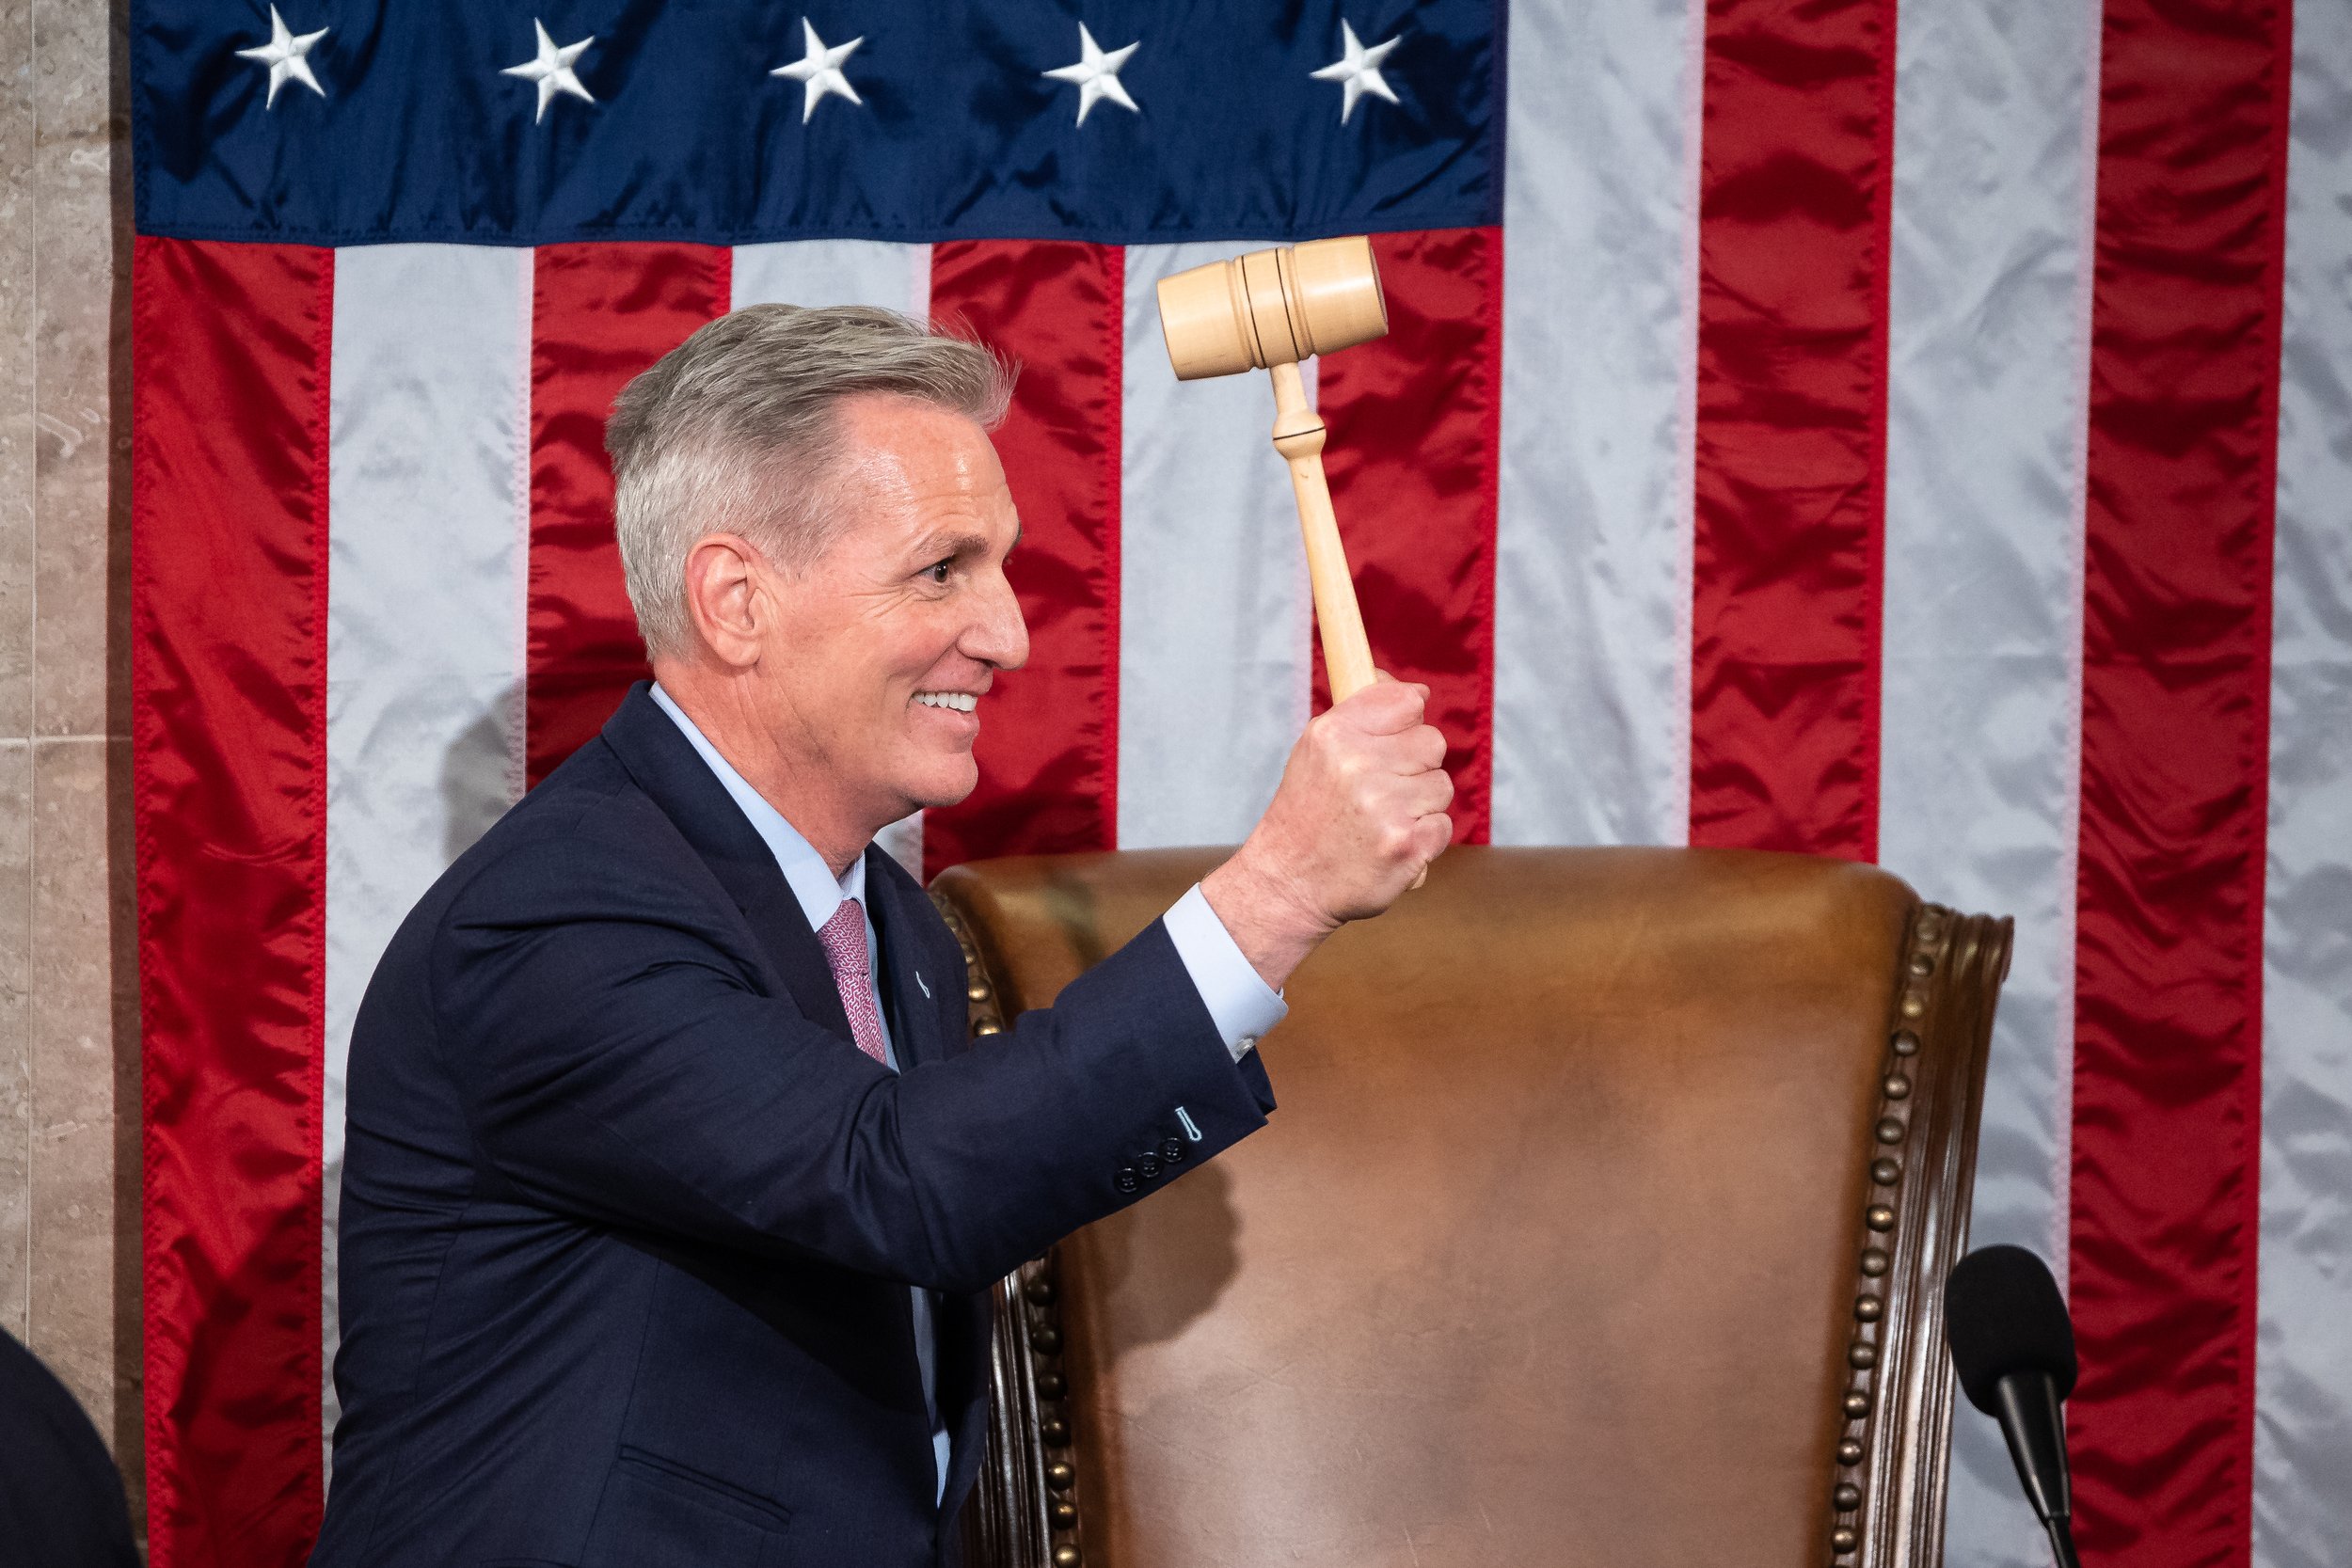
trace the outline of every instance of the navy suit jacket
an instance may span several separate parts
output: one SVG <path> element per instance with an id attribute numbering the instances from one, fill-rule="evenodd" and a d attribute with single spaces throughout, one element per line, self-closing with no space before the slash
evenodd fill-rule
<path id="1" fill-rule="evenodd" d="M 340 1226 L 340 1402 L 330 1497 L 312 1566 L 550 1563 L 567 1568 L 882 1568 L 953 1560 L 953 1519 L 976 1475 L 988 1398 L 989 1286 L 1059 1237 L 1141 1196 L 1262 1125 L 1273 1099 L 1254 1052 L 1234 1063 L 1165 931 L 1157 924 L 1005 1033 L 967 1045 L 965 972 L 958 945 L 916 883 L 885 856 L 868 851 L 867 882 L 899 1075 L 857 1051 L 821 948 L 764 843 L 642 684 L 604 728 L 456 863 L 405 921 L 374 975 L 354 1027 Z M 943 1292 L 936 1393 L 954 1453 L 943 1507 L 911 1326 L 909 1283 Z M 1174 1136 L 1189 1157 L 1128 1195 L 1114 1175 Z"/>

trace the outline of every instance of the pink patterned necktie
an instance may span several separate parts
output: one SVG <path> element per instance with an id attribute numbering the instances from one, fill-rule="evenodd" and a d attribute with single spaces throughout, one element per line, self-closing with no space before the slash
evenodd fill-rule
<path id="1" fill-rule="evenodd" d="M 869 972 L 864 912 L 860 900 L 846 896 L 817 934 L 823 946 L 858 1048 L 879 1063 L 886 1063 L 887 1059 Z"/>

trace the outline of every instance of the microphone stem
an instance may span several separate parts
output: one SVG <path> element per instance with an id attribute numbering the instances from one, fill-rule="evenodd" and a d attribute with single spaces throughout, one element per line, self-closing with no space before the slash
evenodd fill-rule
<path id="1" fill-rule="evenodd" d="M 2058 1568 L 2080 1568 L 2080 1560 L 2072 1538 L 2070 1517 L 2066 1514 L 2055 1514 L 2044 1521 Z"/>

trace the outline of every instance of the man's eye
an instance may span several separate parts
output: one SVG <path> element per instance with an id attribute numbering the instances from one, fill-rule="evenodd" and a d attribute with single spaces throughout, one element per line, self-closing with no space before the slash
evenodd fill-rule
<path id="1" fill-rule="evenodd" d="M 934 583 L 943 586 L 947 584 L 952 567 L 952 561 L 943 560 L 927 569 L 927 574 Z"/>

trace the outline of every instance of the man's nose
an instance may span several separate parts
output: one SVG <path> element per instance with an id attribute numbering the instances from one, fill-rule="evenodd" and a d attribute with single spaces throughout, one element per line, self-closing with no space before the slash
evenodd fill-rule
<path id="1" fill-rule="evenodd" d="M 1015 670 L 1026 663 L 1030 649 L 1025 619 L 1017 595 L 1009 582 L 1000 573 L 995 575 L 981 594 L 977 615 L 961 641 L 961 650 L 969 657 L 1003 670 Z"/>

